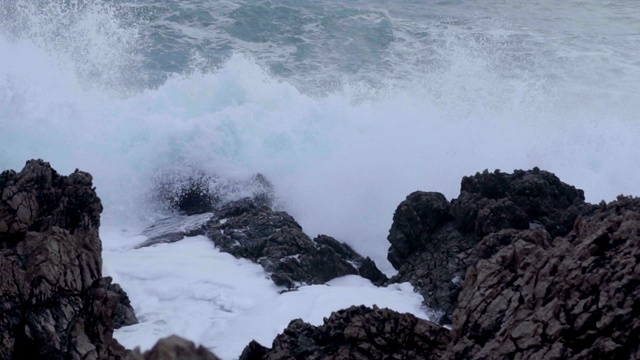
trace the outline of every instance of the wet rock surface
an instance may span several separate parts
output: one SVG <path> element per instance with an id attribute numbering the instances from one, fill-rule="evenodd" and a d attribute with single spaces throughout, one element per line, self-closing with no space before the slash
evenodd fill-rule
<path id="1" fill-rule="evenodd" d="M 275 339 L 270 349 L 252 341 L 245 349 L 240 359 L 374 359 L 378 358 L 411 359 L 634 359 L 640 358 L 640 274 L 640 198 L 619 197 L 617 201 L 607 204 L 602 203 L 591 214 L 580 216 L 570 232 L 564 236 L 555 238 L 543 227 L 528 229 L 505 229 L 486 235 L 470 252 L 478 260 L 469 267 L 454 313 L 451 331 L 432 323 L 385 310 L 355 307 L 335 312 L 320 326 L 312 326 L 296 319 Z"/>
<path id="2" fill-rule="evenodd" d="M 227 203 L 214 212 L 183 219 L 177 227 L 156 225 L 155 229 L 149 229 L 150 238 L 137 247 L 149 246 L 159 243 L 179 241 L 186 236 L 205 235 L 211 239 L 220 250 L 241 258 L 248 259 L 262 265 L 277 285 L 293 288 L 303 284 L 322 284 L 332 279 L 347 275 L 359 275 L 368 279 L 378 286 L 387 282 L 387 277 L 381 272 L 370 258 L 364 258 L 347 245 L 325 235 L 320 235 L 313 240 L 303 232 L 301 226 L 287 212 L 277 211 L 250 197 L 241 200 Z"/>
<path id="3" fill-rule="evenodd" d="M 5 171 L 0 174 L 0 301 L 0 359 L 114 359 L 124 356 L 125 350 L 112 337 L 115 314 L 119 305 L 126 306 L 125 295 L 113 286 L 110 291 L 111 279 L 102 277 L 101 243 L 98 233 L 102 205 L 93 188 L 91 175 L 77 170 L 69 176 L 60 176 L 46 161 L 30 160 L 21 172 Z"/>
<path id="4" fill-rule="evenodd" d="M 409 279 L 427 300 L 438 300 L 454 309 L 440 320 L 452 319 L 451 330 L 414 316 L 384 309 L 355 306 L 332 313 L 321 326 L 315 326 L 294 319 L 269 349 L 254 341 L 245 348 L 242 359 L 640 359 L 640 202 L 638 198 L 620 197 L 612 203 L 593 206 L 585 203 L 581 191 L 560 182 L 555 175 L 535 169 L 512 174 L 486 173 L 463 179 L 460 197 L 450 203 L 439 193 L 415 192 L 397 208 L 389 238 L 391 243 L 390 260 L 401 270 L 394 280 Z M 101 242 L 97 234 L 102 206 L 93 188 L 91 175 L 78 171 L 66 177 L 56 173 L 47 162 L 30 160 L 21 172 L 5 171 L 0 176 L 0 359 L 218 359 L 209 350 L 175 336 L 160 340 L 149 352 L 127 351 L 113 337 L 113 329 L 136 321 L 125 291 L 108 277 L 102 277 Z M 302 283 L 322 283 L 338 276 L 358 273 L 381 285 L 387 280 L 369 259 L 363 258 L 345 244 L 323 234 L 311 240 L 289 214 L 273 210 L 252 198 L 222 205 L 212 213 L 178 219 L 178 228 L 172 220 L 148 231 L 158 240 L 206 233 L 223 251 L 261 263 L 276 283 L 292 287 Z"/>
<path id="5" fill-rule="evenodd" d="M 127 360 L 220 360 L 216 356 L 207 349 L 201 346 L 196 347 L 194 343 L 190 341 L 174 335 L 160 340 L 156 343 L 152 349 L 143 354 L 137 349 L 130 353 L 126 359 Z"/>
<path id="6" fill-rule="evenodd" d="M 580 218 L 576 223 L 574 230 L 565 237 L 552 239 L 546 230 L 503 231 L 483 240 L 481 259 L 469 269 L 454 317 L 452 355 L 456 358 L 482 359 L 487 358 L 594 359 L 640 359 L 640 344 L 637 340 L 640 335 L 640 293 L 640 199 L 622 198 L 601 207 L 592 216 Z M 495 243 L 509 243 L 503 247 L 496 247 Z"/>
<path id="7" fill-rule="evenodd" d="M 237 257 L 246 258 L 261 264 L 271 275 L 272 280 L 278 285 L 283 285 L 290 288 L 302 284 L 321 284 L 340 276 L 358 274 L 369 279 L 374 283 L 379 285 L 385 282 L 386 278 L 369 258 L 363 258 L 347 245 L 325 235 L 321 235 L 312 240 L 305 234 L 295 219 L 285 212 L 275 211 L 252 200 L 246 199 L 226 205 L 217 214 L 217 218 L 209 221 L 203 228 L 204 232 L 220 249 Z"/>
<path id="8" fill-rule="evenodd" d="M 273 341 L 272 348 L 266 348 L 255 342 L 248 345 L 241 356 L 240 360 L 308 359 L 443 359 L 450 340 L 450 335 L 448 330 L 409 314 L 402 314 L 388 309 L 368 308 L 363 306 L 353 307 L 335 312 L 320 326 L 313 326 L 300 320 L 295 320 Z"/>
<path id="9" fill-rule="evenodd" d="M 474 249 L 484 237 L 504 229 L 518 229 L 543 228 L 553 237 L 565 235 L 572 229 L 576 217 L 593 212 L 594 206 L 585 203 L 583 191 L 561 182 L 554 174 L 536 169 L 526 171 L 516 171 L 512 174 L 485 171 L 462 179 L 460 197 L 449 202 L 442 194 L 430 192 L 413 192 L 396 209 L 388 238 L 391 245 L 387 258 L 399 272 L 391 281 L 400 282 L 408 281 L 423 295 L 426 305 L 441 313 L 440 324 L 450 323 L 467 269 L 478 261 L 478 250 Z M 499 242 L 494 245 L 506 245 Z"/>

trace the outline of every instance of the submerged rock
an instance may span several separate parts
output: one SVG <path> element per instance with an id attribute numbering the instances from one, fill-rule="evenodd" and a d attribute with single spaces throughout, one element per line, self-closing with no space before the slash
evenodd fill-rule
<path id="1" fill-rule="evenodd" d="M 47 163 L 41 160 L 30 160 L 21 172 L 5 171 L 0 175 L 0 305 L 2 312 L 0 319 L 0 359 L 114 359 L 123 357 L 126 350 L 112 337 L 116 313 L 127 312 L 118 306 L 128 306 L 125 293 L 111 284 L 111 278 L 102 278 L 101 242 L 98 233 L 102 205 L 93 188 L 91 175 L 77 170 L 69 176 L 61 176 Z M 128 314 L 125 323 L 133 320 Z"/>
<path id="2" fill-rule="evenodd" d="M 335 312 L 320 326 L 313 326 L 300 320 L 293 320 L 283 332 L 273 342 L 271 350 L 255 342 L 250 343 L 239 358 L 242 360 L 308 359 L 438 359 L 442 359 L 450 341 L 449 330 L 409 314 L 402 314 L 388 309 L 370 308 L 362 306 L 353 306 L 347 309 Z"/>
<path id="3" fill-rule="evenodd" d="M 396 209 L 388 238 L 391 245 L 387 258 L 399 272 L 392 280 L 396 282 L 408 281 L 423 295 L 426 305 L 442 313 L 441 323 L 448 324 L 455 308 L 467 268 L 477 262 L 478 257 L 474 248 L 486 236 L 504 229 L 516 229 L 543 228 L 553 236 L 567 235 L 578 215 L 591 213 L 595 207 L 585 203 L 583 191 L 561 182 L 554 174 L 536 169 L 528 171 L 516 171 L 512 174 L 485 171 L 474 176 L 462 178 L 460 197 L 449 202 L 440 193 L 413 192 Z"/>

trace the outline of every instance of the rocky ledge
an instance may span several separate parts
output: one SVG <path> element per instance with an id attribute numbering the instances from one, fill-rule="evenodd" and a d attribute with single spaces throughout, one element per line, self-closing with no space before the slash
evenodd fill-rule
<path id="1" fill-rule="evenodd" d="M 91 175 L 77 170 L 69 176 L 60 176 L 45 161 L 28 161 L 22 172 L 5 171 L 0 174 L 0 307 L 0 359 L 116 359 L 125 356 L 125 350 L 112 336 L 114 327 L 137 322 L 125 293 L 108 278 L 102 277 L 101 242 L 98 233 L 102 205 L 93 188 Z"/>
<path id="2" fill-rule="evenodd" d="M 523 230 L 533 228 L 543 229 L 552 237 L 566 235 L 573 227 L 574 221 L 580 216 L 592 213 L 595 207 L 585 202 L 583 191 L 560 181 L 554 174 L 536 168 L 529 171 L 515 171 L 512 175 L 498 171 L 481 173 L 462 179 L 460 195 L 450 202 L 441 193 L 417 191 L 411 194 L 396 209 L 388 238 L 391 245 L 387 258 L 398 271 L 392 282 L 410 282 L 423 297 L 426 305 L 442 314 L 440 324 L 450 324 L 468 268 L 476 263 L 481 255 L 476 247 L 484 237 L 504 229 Z"/>
<path id="3" fill-rule="evenodd" d="M 335 312 L 318 327 L 310 325 L 298 319 L 291 322 L 281 335 L 276 336 L 271 349 L 266 348 L 255 342 L 250 343 L 242 353 L 240 360 L 311 359 L 353 359 L 357 360 L 378 359 L 393 359 L 438 360 L 443 358 L 450 340 L 450 335 L 448 330 L 425 320 L 419 319 L 410 314 L 401 314 L 391 310 L 358 306 L 353 306 L 347 309 Z"/>
<path id="4" fill-rule="evenodd" d="M 439 193 L 415 192 L 398 206 L 390 232 L 389 258 L 400 271 L 391 281 L 411 281 L 427 303 L 443 311 L 441 322 L 451 319 L 451 329 L 405 314 L 379 308 L 353 307 L 332 313 L 321 326 L 314 326 L 294 319 L 269 348 L 252 341 L 241 355 L 242 359 L 532 359 L 640 359 L 640 198 L 621 197 L 608 204 L 592 205 L 585 203 L 582 191 L 561 182 L 555 175 L 537 169 L 511 173 L 487 172 L 463 179 L 460 196 L 450 203 Z M 98 232 L 102 207 L 89 174 L 77 170 L 69 176 L 60 176 L 46 162 L 31 160 L 21 172 L 7 171 L 0 174 L 0 359 L 217 359 L 211 352 L 177 336 L 163 339 L 147 352 L 125 350 L 112 336 L 115 327 L 130 324 L 136 321 L 125 291 L 102 275 L 101 243 Z M 376 268 L 347 246 L 325 235 L 310 240 L 290 215 L 273 210 L 256 201 L 247 199 L 222 206 L 183 227 L 181 231 L 151 237 L 150 243 L 175 240 L 191 234 L 206 234 L 224 251 L 261 263 L 277 283 L 288 285 L 322 282 L 339 275 L 371 272 L 373 281 L 384 283 Z"/>
<path id="5" fill-rule="evenodd" d="M 397 209 L 390 235 L 392 246 L 389 257 L 397 260 L 401 271 L 396 280 L 406 275 L 421 291 L 427 301 L 444 288 L 453 309 L 451 330 L 406 314 L 385 310 L 356 307 L 335 312 L 318 328 L 295 319 L 274 341 L 271 350 L 253 342 L 244 351 L 242 359 L 586 359 L 640 359 L 640 242 L 640 198 L 620 197 L 612 203 L 595 206 L 584 203 L 581 191 L 562 183 L 552 174 L 535 169 L 512 174 L 486 173 L 463 179 L 461 196 L 450 204 L 438 193 L 413 193 Z M 461 277 L 456 281 L 450 281 L 452 276 Z"/>
<path id="6" fill-rule="evenodd" d="M 240 258 L 245 258 L 260 264 L 269 274 L 274 283 L 291 289 L 304 284 L 323 284 L 335 278 L 347 275 L 359 275 L 370 280 L 377 285 L 382 285 L 388 280 L 371 259 L 360 255 L 346 244 L 326 235 L 320 235 L 312 239 L 303 232 L 301 227 L 292 216 L 285 212 L 274 210 L 263 202 L 252 198 L 246 198 L 227 203 L 216 208 L 213 212 L 185 218 L 181 224 L 161 224 L 146 230 L 150 238 L 138 247 L 150 246 L 159 243 L 179 241 L 186 236 L 205 235 L 214 242 L 219 249 Z"/>

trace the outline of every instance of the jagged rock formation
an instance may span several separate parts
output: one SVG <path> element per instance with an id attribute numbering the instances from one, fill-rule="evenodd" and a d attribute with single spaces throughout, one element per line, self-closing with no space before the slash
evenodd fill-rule
<path id="1" fill-rule="evenodd" d="M 301 226 L 287 212 L 275 211 L 250 198 L 246 198 L 223 205 L 214 213 L 199 219 L 195 219 L 190 226 L 181 226 L 181 230 L 168 230 L 152 237 L 138 246 L 148 246 L 158 243 L 178 241 L 185 236 L 206 235 L 213 241 L 220 250 L 242 258 L 246 258 L 262 265 L 276 284 L 292 288 L 302 284 L 321 284 L 337 277 L 353 274 L 357 274 L 370 280 L 377 285 L 383 285 L 387 280 L 386 276 L 379 270 L 371 259 L 362 257 L 347 245 L 325 235 L 321 235 L 312 240 L 302 230 Z"/>
<path id="2" fill-rule="evenodd" d="M 348 246 L 328 236 L 322 235 L 312 240 L 303 232 L 301 227 L 289 214 L 256 205 L 253 201 L 247 200 L 227 205 L 219 213 L 219 218 L 211 221 L 204 226 L 207 235 L 220 249 L 237 257 L 246 258 L 259 263 L 270 273 L 273 281 L 278 285 L 293 287 L 298 283 L 315 284 L 324 283 L 334 278 L 351 274 L 359 274 L 378 284 L 382 283 L 387 279 L 369 258 L 363 258 Z"/>
<path id="3" fill-rule="evenodd" d="M 541 229 L 518 231 L 505 230 L 484 239 L 480 245 L 484 250 L 479 261 L 469 269 L 454 317 L 452 356 L 456 358 L 479 359 L 491 358 L 554 359 L 640 359 L 640 282 L 640 199 L 622 198 L 601 207 L 592 216 L 580 218 L 572 232 L 565 237 L 551 240 L 549 233 Z M 504 247 L 496 247 L 495 243 L 503 243 Z"/>
<path id="4" fill-rule="evenodd" d="M 171 336 L 162 339 L 157 342 L 152 349 L 142 354 L 141 354 L 139 349 L 134 350 L 128 355 L 127 360 L 220 360 L 215 355 L 205 348 L 201 346 L 196 347 L 194 343 L 185 339 L 175 336 Z"/>
<path id="5" fill-rule="evenodd" d="M 422 358 L 453 359 L 640 359 L 640 274 L 640 199 L 619 197 L 617 201 L 607 204 L 601 203 L 592 214 L 579 216 L 570 232 L 564 236 L 555 238 L 543 227 L 528 229 L 505 229 L 487 235 L 468 253 L 477 259 L 468 269 L 453 319 L 451 332 L 432 323 L 385 310 L 354 307 L 336 312 L 318 328 L 296 319 L 274 342 L 270 350 L 253 341 L 245 349 L 240 359 L 376 359 L 380 358 L 411 359 Z M 434 201 L 439 201 L 438 196 L 426 195 Z M 430 211 L 437 212 L 434 205 Z M 422 225 L 429 227 L 428 221 Z"/>
<path id="6" fill-rule="evenodd" d="M 398 282 L 409 281 L 423 296 L 427 305 L 443 314 L 440 323 L 450 323 L 450 317 L 456 307 L 458 295 L 468 267 L 476 263 L 478 259 L 474 247 L 486 236 L 502 229 L 516 229 L 543 228 L 552 236 L 562 236 L 570 231 L 577 216 L 593 212 L 593 206 L 585 203 L 583 191 L 561 182 L 554 174 L 536 169 L 528 171 L 515 171 L 512 175 L 497 171 L 493 173 L 486 172 L 463 178 L 459 197 L 449 202 L 440 193 L 420 192 L 411 193 L 396 209 L 388 238 L 391 245 L 387 258 L 400 273 L 391 280 Z"/>
<path id="7" fill-rule="evenodd" d="M 0 359 L 114 359 L 123 357 L 126 351 L 112 337 L 115 313 L 126 297 L 111 285 L 111 278 L 102 278 L 101 242 L 98 235 L 102 205 L 93 188 L 91 175 L 77 170 L 69 176 L 60 176 L 46 161 L 30 160 L 21 172 L 5 171 L 0 174 L 0 310 Z"/>
<path id="8" fill-rule="evenodd" d="M 124 326 L 128 326 L 130 325 L 137 324 L 138 320 L 133 310 L 130 299 L 126 293 L 119 284 L 114 283 L 109 285 L 108 286 L 108 290 L 113 296 L 118 298 L 118 302 L 113 316 L 114 326 L 115 329 L 118 329 Z M 106 279 L 110 279 L 109 277 Z"/>
<path id="9" fill-rule="evenodd" d="M 320 326 L 314 326 L 294 319 L 269 349 L 253 341 L 244 351 L 240 359 L 476 359 L 499 358 L 522 359 L 640 359 L 640 236 L 640 198 L 619 197 L 615 202 L 594 206 L 584 203 L 582 192 L 559 181 L 555 175 L 535 169 L 527 172 L 481 174 L 463 179 L 461 197 L 449 203 L 440 193 L 413 192 L 397 209 L 389 238 L 392 244 L 389 257 L 401 270 L 395 281 L 406 277 L 420 289 L 426 299 L 447 300 L 454 307 L 452 331 L 427 321 L 386 309 L 353 307 L 335 312 Z M 0 176 L 0 359 L 217 359 L 211 352 L 179 337 L 164 338 L 149 352 L 127 351 L 112 338 L 113 328 L 136 321 L 125 292 L 108 277 L 101 277 L 101 243 L 97 233 L 102 209 L 89 174 L 77 171 L 67 177 L 58 175 L 46 162 L 30 160 L 21 172 L 5 171 Z M 326 235 L 310 240 L 290 215 L 272 210 L 251 198 L 225 205 L 169 236 L 176 238 L 190 234 L 206 234 L 224 251 L 259 262 L 271 273 L 275 282 L 284 285 L 325 282 L 336 276 L 359 273 L 381 284 L 386 280 L 371 261 L 360 256 L 347 246 Z"/>
<path id="10" fill-rule="evenodd" d="M 320 327 L 313 326 L 300 320 L 294 320 L 273 342 L 272 348 L 268 349 L 255 342 L 250 343 L 239 358 L 243 360 L 310 359 L 417 359 L 442 359 L 451 337 L 448 330 L 409 314 L 401 314 L 391 310 L 358 306 L 353 306 L 347 309 L 334 312 Z"/>

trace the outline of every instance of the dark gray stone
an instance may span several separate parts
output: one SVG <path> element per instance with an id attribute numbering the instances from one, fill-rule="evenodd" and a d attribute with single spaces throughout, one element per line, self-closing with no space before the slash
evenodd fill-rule
<path id="1" fill-rule="evenodd" d="M 320 326 L 313 326 L 298 319 L 291 322 L 282 334 L 278 335 L 269 349 L 255 342 L 250 343 L 241 355 L 240 360 L 312 359 L 416 359 L 442 359 L 450 341 L 450 334 L 448 330 L 425 320 L 419 319 L 410 314 L 401 314 L 388 309 L 370 308 L 362 306 L 353 306 L 347 309 L 335 312 Z"/>
<path id="2" fill-rule="evenodd" d="M 440 323 L 446 324 L 450 322 L 467 268 L 478 260 L 474 247 L 485 237 L 506 228 L 523 230 L 532 227 L 544 228 L 553 236 L 565 235 L 572 229 L 573 223 L 579 215 L 588 214 L 594 210 L 593 206 L 585 203 L 583 191 L 563 183 L 553 174 L 536 168 L 529 171 L 515 171 L 510 175 L 499 171 L 479 173 L 462 179 L 460 196 L 449 203 L 440 193 L 413 192 L 396 209 L 388 238 L 391 245 L 387 258 L 399 272 L 391 281 L 396 282 L 409 281 L 424 298 L 426 305 L 443 314 Z"/>
<path id="3" fill-rule="evenodd" d="M 93 188 L 91 175 L 77 170 L 69 176 L 61 176 L 42 160 L 30 160 L 21 172 L 7 171 L 0 174 L 0 282 L 0 359 L 115 359 L 124 356 L 125 351 L 112 336 L 116 309 L 122 302 L 122 294 L 107 290 L 112 279 L 102 277 L 101 243 L 98 233 L 102 205 Z"/>

